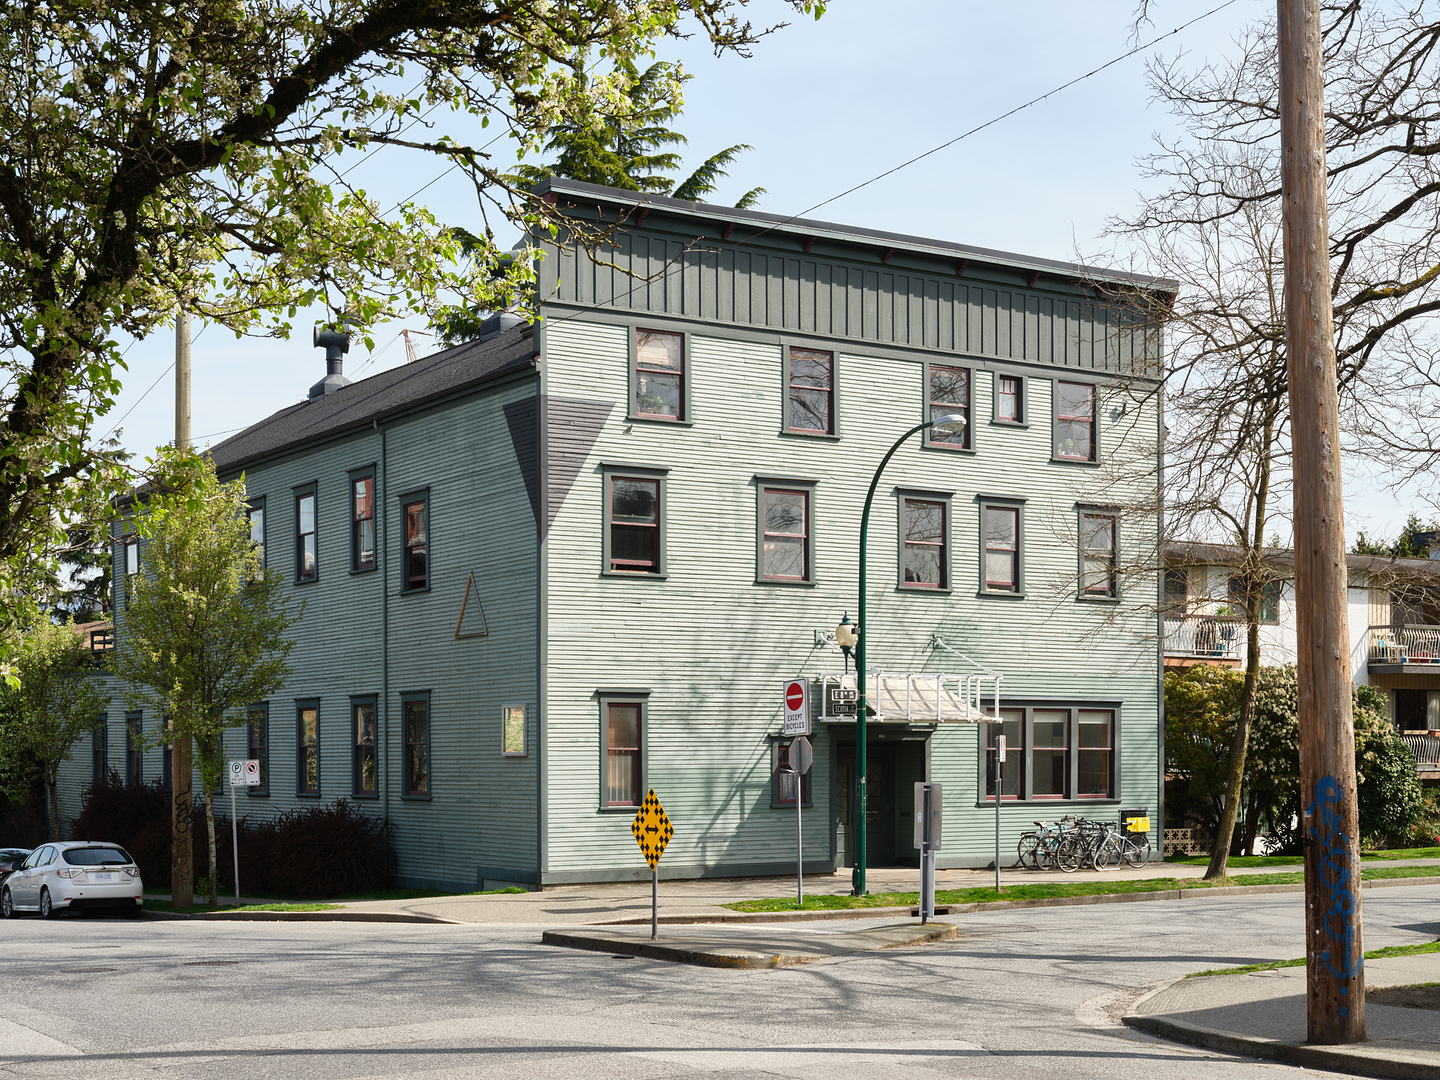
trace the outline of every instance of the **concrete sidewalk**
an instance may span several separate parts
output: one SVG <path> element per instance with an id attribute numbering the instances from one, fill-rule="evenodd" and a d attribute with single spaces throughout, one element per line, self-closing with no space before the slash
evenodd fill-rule
<path id="1" fill-rule="evenodd" d="M 1251 973 L 1180 979 L 1140 1001 L 1124 1019 L 1127 1025 L 1166 1038 L 1240 1055 L 1281 1061 L 1302 1067 L 1401 1080 L 1440 1080 L 1440 1011 L 1390 1006 L 1366 1001 L 1367 1042 L 1349 1046 L 1306 1045 L 1306 976 L 1304 966 Z M 1366 991 L 1440 981 L 1440 953 L 1367 960 L 1365 966 Z"/>

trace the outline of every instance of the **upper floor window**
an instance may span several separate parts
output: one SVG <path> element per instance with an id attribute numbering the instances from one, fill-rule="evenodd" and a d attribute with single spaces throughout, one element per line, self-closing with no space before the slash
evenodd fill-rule
<path id="1" fill-rule="evenodd" d="M 316 495 L 313 489 L 296 495 L 296 578 L 300 581 L 314 580 L 318 573 L 318 554 L 316 524 Z"/>
<path id="2" fill-rule="evenodd" d="M 812 434 L 834 434 L 834 352 L 791 346 L 787 353 L 787 427 L 788 431 Z"/>
<path id="3" fill-rule="evenodd" d="M 1260 583 L 1258 622 L 1272 624 L 1279 623 L 1279 604 L 1282 582 L 1276 578 Z M 1235 615 L 1246 615 L 1244 578 L 1236 573 L 1229 578 L 1227 584 L 1227 601 Z"/>
<path id="4" fill-rule="evenodd" d="M 948 504 L 944 501 L 913 498 L 901 498 L 901 585 L 910 587 L 934 589 L 949 589 L 948 554 Z"/>
<path id="5" fill-rule="evenodd" d="M 605 476 L 604 571 L 609 573 L 664 575 L 664 504 L 665 482 L 663 474 L 648 476 L 624 475 L 606 472 Z"/>
<path id="6" fill-rule="evenodd" d="M 985 504 L 982 508 L 984 528 L 983 540 L 984 546 L 983 582 L 985 591 L 1015 593 L 1020 592 L 1020 512 L 1018 507 Z"/>
<path id="7" fill-rule="evenodd" d="M 933 422 L 947 415 L 960 414 L 966 419 L 966 427 L 960 431 L 950 432 L 927 429 L 928 444 L 960 449 L 971 449 L 971 372 L 967 369 L 930 365 L 928 369 L 928 419 Z"/>
<path id="8" fill-rule="evenodd" d="M 1060 459 L 1082 461 L 1096 461 L 1095 416 L 1095 387 L 1091 384 L 1057 381 L 1056 386 L 1056 418 L 1055 453 Z"/>
<path id="9" fill-rule="evenodd" d="M 1080 594 L 1085 597 L 1098 598 L 1115 598 L 1118 594 L 1117 555 L 1117 521 L 1114 515 L 1081 511 L 1079 522 L 1079 554 L 1081 565 Z"/>
<path id="10" fill-rule="evenodd" d="M 136 576 L 139 572 L 139 540 L 135 536 L 126 540 L 124 544 L 124 557 L 125 573 L 127 577 Z"/>
<path id="11" fill-rule="evenodd" d="M 683 334 L 638 329 L 636 333 L 634 397 L 634 415 L 647 418 L 680 420 L 686 417 L 686 386 L 685 341 Z"/>
<path id="12" fill-rule="evenodd" d="M 1165 616 L 1178 618 L 1184 616 L 1188 609 L 1188 594 L 1189 568 L 1185 566 L 1170 566 L 1165 569 L 1164 578 L 1164 595 L 1163 608 Z"/>
<path id="13" fill-rule="evenodd" d="M 375 569 L 376 563 L 374 504 L 374 477 L 369 475 L 353 478 L 352 486 L 352 569 L 358 571 Z"/>
<path id="14" fill-rule="evenodd" d="M 263 560 L 265 539 L 265 511 L 263 502 L 256 502 L 247 507 L 247 519 L 250 539 Z"/>
<path id="15" fill-rule="evenodd" d="M 426 589 L 429 585 L 428 572 L 428 499 L 418 499 L 404 503 L 402 511 L 404 554 L 404 590 Z"/>
<path id="16" fill-rule="evenodd" d="M 770 581 L 808 582 L 812 580 L 810 544 L 810 508 L 811 492 L 807 489 L 774 488 L 762 485 L 761 496 L 763 510 L 761 528 L 761 579 Z"/>
<path id="17" fill-rule="evenodd" d="M 1019 424 L 1024 423 L 1025 417 L 1023 379 L 1019 376 L 996 374 L 995 383 L 995 400 L 994 419 L 998 422 Z"/>

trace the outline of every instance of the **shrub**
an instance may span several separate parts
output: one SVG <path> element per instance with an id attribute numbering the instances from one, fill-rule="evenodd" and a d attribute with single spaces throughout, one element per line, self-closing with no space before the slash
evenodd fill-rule
<path id="1" fill-rule="evenodd" d="M 76 839 L 110 841 L 127 848 L 135 846 L 136 838 L 152 823 L 162 820 L 168 824 L 170 817 L 170 803 L 158 780 L 128 787 L 114 770 L 110 770 L 103 780 L 93 783 L 83 790 L 81 813 L 72 821 L 70 835 Z M 168 858 L 164 877 L 168 880 Z"/>
<path id="2" fill-rule="evenodd" d="M 343 798 L 329 806 L 290 811 L 276 819 L 266 873 L 270 890 L 290 899 L 314 899 L 388 887 L 394 874 L 393 828 L 388 821 L 368 816 Z"/>
<path id="3" fill-rule="evenodd" d="M 1425 808 L 1414 755 L 1401 736 L 1387 726 L 1385 732 L 1369 746 L 1368 764 L 1359 778 L 1357 797 L 1360 833 L 1369 846 L 1405 846 L 1412 827 L 1423 815 Z"/>

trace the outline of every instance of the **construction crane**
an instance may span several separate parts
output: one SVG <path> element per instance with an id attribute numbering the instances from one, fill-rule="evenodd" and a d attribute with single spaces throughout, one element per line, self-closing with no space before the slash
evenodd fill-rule
<path id="1" fill-rule="evenodd" d="M 413 363 L 418 359 L 414 344 L 411 339 L 411 333 L 415 334 L 419 336 L 433 336 L 428 333 L 419 331 L 412 331 L 408 329 L 402 329 L 401 334 L 405 341 L 407 363 Z"/>

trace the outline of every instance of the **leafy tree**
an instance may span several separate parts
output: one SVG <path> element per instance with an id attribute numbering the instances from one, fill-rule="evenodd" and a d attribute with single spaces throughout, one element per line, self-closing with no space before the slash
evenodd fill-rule
<path id="1" fill-rule="evenodd" d="M 718 182 L 739 154 L 752 148 L 747 144 L 735 144 L 711 156 L 679 184 L 670 174 L 682 166 L 681 154 L 670 148 L 687 144 L 687 137 L 669 127 L 681 113 L 679 90 L 692 77 L 666 62 L 655 62 L 623 89 L 623 108 L 613 116 L 591 115 L 562 120 L 551 130 L 543 151 L 559 155 L 551 164 L 520 164 L 513 175 L 517 183 L 531 185 L 553 176 L 624 189 L 698 201 L 718 190 Z M 462 306 L 447 307 L 431 324 L 441 345 L 453 346 L 478 337 L 490 309 Z M 482 250 L 483 241 L 467 230 L 454 229 L 463 256 L 472 257 Z M 751 208 L 767 190 L 757 186 L 746 192 L 735 205 L 739 208 Z"/>
<path id="2" fill-rule="evenodd" d="M 90 0 L 0 5 L 0 329 L 0 599 L 0 618 L 8 617 L 63 544 L 66 524 L 101 521 L 122 484 L 114 454 L 94 445 L 96 419 L 114 404 L 123 365 L 117 340 L 149 335 L 182 308 L 236 331 L 287 334 L 298 307 L 314 304 L 363 326 L 422 307 L 434 313 L 446 302 L 503 309 L 530 277 L 531 264 L 517 261 L 498 279 L 487 272 L 500 254 L 484 229 L 476 274 L 456 264 L 458 242 L 426 209 L 408 201 L 388 210 L 346 180 L 342 156 L 380 149 L 461 171 L 474 183 L 481 216 L 489 206 L 527 229 L 545 228 L 559 212 L 519 189 L 483 148 L 433 128 L 426 114 L 443 105 L 456 123 L 500 124 L 522 152 L 537 148 L 558 123 L 623 113 L 637 58 L 693 21 L 718 51 L 745 54 L 765 31 L 740 18 L 745 0 L 265 0 L 205 0 L 179 5 L 108 4 Z M 794 10 L 819 14 L 826 0 L 785 0 Z"/>
<path id="3" fill-rule="evenodd" d="M 183 450 L 166 452 L 163 463 L 179 478 L 176 489 L 151 498 L 136 517 L 136 528 L 147 541 L 142 557 L 143 572 L 132 579 L 126 603 L 124 634 L 116 644 L 113 669 L 125 685 L 126 706 L 169 717 L 169 726 L 157 729 L 156 741 L 169 745 L 180 739 L 194 739 L 204 791 L 212 791 L 224 776 L 223 731 L 247 722 L 246 708 L 282 687 L 290 675 L 288 659 L 293 644 L 285 632 L 301 616 L 289 613 L 283 575 L 264 568 L 262 555 L 250 538 L 243 481 L 219 484 L 210 462 Z M 210 902 L 215 903 L 217 877 L 213 799 L 208 800 Z"/>
<path id="4" fill-rule="evenodd" d="M 37 775 L 44 789 L 48 811 L 49 839 L 58 839 L 60 831 L 57 791 L 59 765 L 67 759 L 80 739 L 100 725 L 109 700 L 88 644 L 70 624 L 46 621 L 39 621 L 24 637 L 14 664 L 19 683 L 0 690 L 0 780 L 11 797 L 20 802 L 28 797 Z"/>
<path id="5" fill-rule="evenodd" d="M 1428 538 L 1421 540 L 1422 534 L 1431 533 L 1440 528 L 1440 522 L 1433 520 L 1427 525 L 1413 511 L 1409 514 L 1397 540 L 1390 544 L 1369 539 L 1363 530 L 1359 532 L 1351 553 L 1385 557 L 1401 557 L 1428 558 L 1430 545 Z"/>
<path id="6" fill-rule="evenodd" d="M 1261 667 L 1238 810 L 1239 831 L 1232 847 L 1241 854 L 1252 850 L 1263 825 L 1283 849 L 1298 850 L 1300 801 L 1298 691 L 1295 667 Z M 1180 809 L 1213 826 L 1219 819 L 1227 788 L 1221 761 L 1229 756 L 1237 724 L 1241 680 L 1237 674 L 1198 665 L 1182 672 L 1166 672 L 1167 771 L 1189 783 Z M 1353 691 L 1358 801 L 1361 835 L 1374 842 L 1403 837 L 1424 809 L 1413 755 L 1388 721 L 1383 695 L 1372 687 L 1357 684 Z"/>

